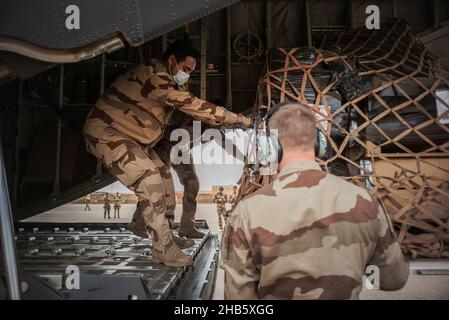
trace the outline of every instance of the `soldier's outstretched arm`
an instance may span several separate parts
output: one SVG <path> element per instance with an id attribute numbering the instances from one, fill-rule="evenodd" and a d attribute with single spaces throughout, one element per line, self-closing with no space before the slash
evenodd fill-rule
<path id="1" fill-rule="evenodd" d="M 186 113 L 198 120 L 203 121 L 213 126 L 229 127 L 234 126 L 241 126 L 247 128 L 251 127 L 251 119 L 239 114 L 234 113 L 214 104 L 198 98 L 188 91 L 179 91 L 169 85 L 169 79 L 167 75 L 158 75 L 160 76 L 151 77 L 143 87 L 147 89 L 142 91 L 142 95 L 147 98 L 151 96 L 153 98 L 165 103 Z"/>
<path id="2" fill-rule="evenodd" d="M 225 268 L 225 299 L 231 300 L 244 299 L 258 299 L 258 287 L 260 276 L 253 259 L 250 247 L 248 227 L 245 221 L 245 216 L 242 212 L 242 202 L 236 208 L 233 215 L 229 219 L 224 232 L 222 242 L 222 257 Z"/>
<path id="3" fill-rule="evenodd" d="M 409 273 L 409 264 L 402 252 L 391 222 L 390 218 L 381 205 L 379 205 L 378 214 L 379 227 L 378 238 L 375 250 L 369 262 L 370 265 L 378 266 L 380 272 L 379 277 L 380 290 L 398 290 L 404 287 L 407 281 Z"/>

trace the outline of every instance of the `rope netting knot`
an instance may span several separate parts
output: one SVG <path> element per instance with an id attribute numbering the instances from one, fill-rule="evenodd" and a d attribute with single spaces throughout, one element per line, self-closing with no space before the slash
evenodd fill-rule
<path id="1" fill-rule="evenodd" d="M 296 101 L 306 103 L 316 115 L 317 126 L 324 134 L 326 138 L 324 149 L 317 160 L 327 171 L 367 188 L 372 195 L 382 200 L 395 225 L 403 250 L 412 257 L 449 257 L 449 135 L 449 66 L 440 61 L 427 50 L 403 20 L 391 20 L 380 30 L 369 31 L 364 28 L 331 32 L 313 35 L 318 48 L 270 49 L 263 76 L 260 80 L 256 105 L 259 114 L 263 114 L 275 104 L 285 101 Z M 238 200 L 252 193 L 265 184 L 273 181 L 274 177 L 260 175 L 248 164 L 242 177 Z"/>

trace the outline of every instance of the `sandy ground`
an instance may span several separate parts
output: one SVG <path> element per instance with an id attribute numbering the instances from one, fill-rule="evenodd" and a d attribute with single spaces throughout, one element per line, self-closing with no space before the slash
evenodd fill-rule
<path id="1" fill-rule="evenodd" d="M 388 292 L 377 290 L 363 290 L 361 294 L 361 299 L 416 299 L 420 300 L 427 299 L 449 299 L 449 259 L 446 260 L 418 261 L 409 262 L 412 270 L 430 268 L 444 270 L 446 274 L 442 275 L 425 275 L 411 274 L 405 287 L 401 290 L 393 292 Z M 102 205 L 91 205 L 92 211 L 83 211 L 83 205 L 75 204 L 68 204 L 30 218 L 24 221 L 43 222 L 104 222 Z M 196 218 L 206 220 L 212 232 L 219 233 L 219 238 L 221 238 L 218 225 L 218 220 L 214 204 L 200 204 L 198 207 Z M 135 209 L 135 205 L 127 204 L 122 206 L 121 219 L 113 219 L 107 221 L 109 222 L 119 222 L 126 223 L 130 221 Z M 218 272 L 214 299 L 223 299 L 224 295 L 224 272 L 219 267 Z M 182 206 L 178 205 L 175 212 L 175 220 L 179 221 L 182 210 Z"/>

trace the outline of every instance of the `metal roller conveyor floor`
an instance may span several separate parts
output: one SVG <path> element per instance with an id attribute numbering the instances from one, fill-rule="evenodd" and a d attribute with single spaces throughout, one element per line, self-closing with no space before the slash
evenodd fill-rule
<path id="1" fill-rule="evenodd" d="M 116 223 L 95 223 L 91 224 L 79 223 L 19 223 L 16 229 L 16 239 L 24 299 L 211 299 L 214 291 L 214 284 L 217 270 L 218 248 L 218 239 L 216 234 L 211 233 L 205 220 L 201 220 L 196 222 L 198 228 L 207 234 L 204 238 L 194 239 L 194 246 L 183 251 L 194 258 L 194 265 L 190 267 L 176 268 L 152 262 L 151 239 L 140 238 L 129 231 L 126 224 Z M 0 284 L 0 299 L 5 293 L 4 284 Z"/>

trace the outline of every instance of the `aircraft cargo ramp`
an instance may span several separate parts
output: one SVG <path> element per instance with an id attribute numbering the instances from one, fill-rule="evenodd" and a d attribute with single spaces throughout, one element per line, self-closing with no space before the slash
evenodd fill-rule
<path id="1" fill-rule="evenodd" d="M 114 300 L 139 299 L 212 299 L 217 268 L 218 248 L 218 236 L 210 232 L 206 221 L 197 221 L 197 227 L 207 234 L 204 238 L 195 239 L 195 245 L 184 251 L 194 259 L 194 267 L 175 268 L 151 262 L 151 240 L 139 237 L 130 232 L 123 223 L 44 223 L 26 222 L 18 224 L 16 233 L 21 279 L 29 288 L 23 293 L 23 299 L 110 299 Z M 81 286 L 76 291 L 69 285 L 73 267 L 79 270 Z M 0 283 L 0 299 L 6 299 L 5 285 Z"/>

